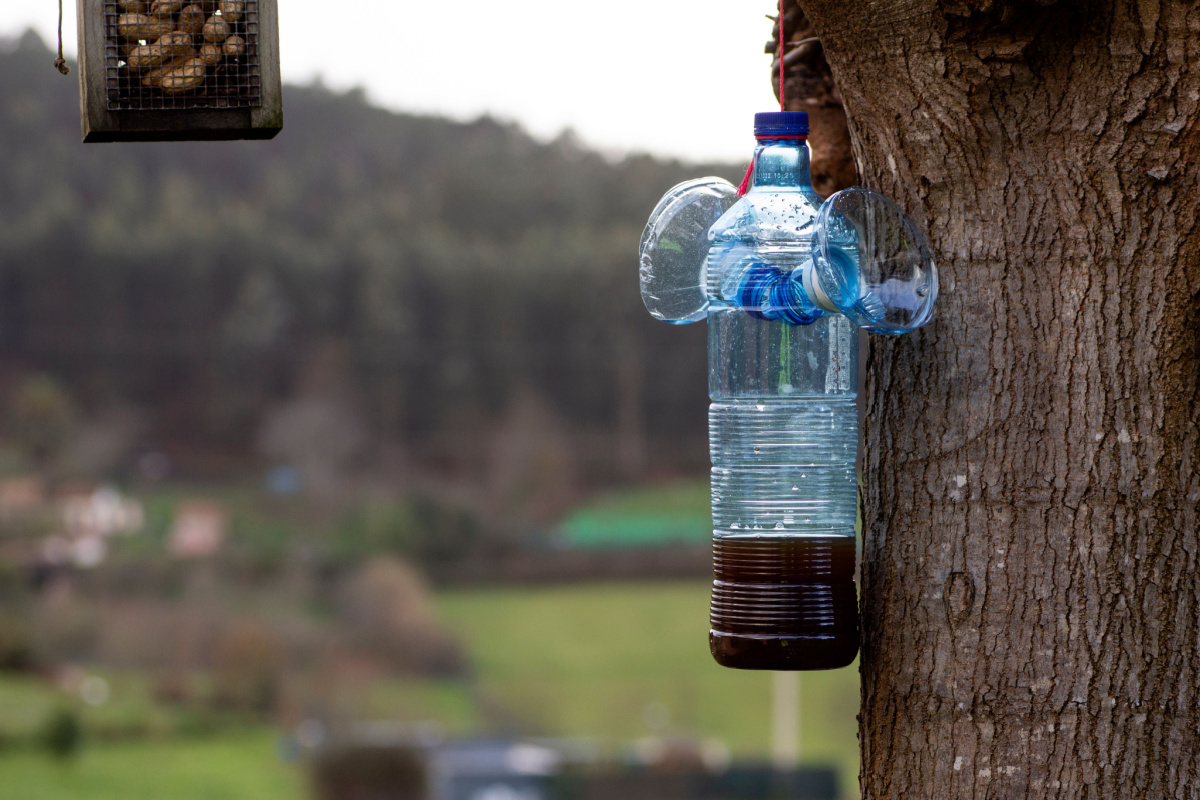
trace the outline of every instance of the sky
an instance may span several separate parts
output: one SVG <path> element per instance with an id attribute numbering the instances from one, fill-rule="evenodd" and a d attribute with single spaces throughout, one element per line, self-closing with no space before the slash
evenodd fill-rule
<path id="1" fill-rule="evenodd" d="M 570 128 L 587 144 L 614 155 L 635 151 L 700 160 L 744 161 L 753 147 L 752 114 L 776 107 L 769 80 L 770 56 L 763 52 L 772 25 L 763 15 L 774 12 L 775 0 L 608 0 L 603 3 L 565 3 L 560 0 L 457 0 L 453 3 L 406 0 L 365 0 L 334 2 L 279 0 L 282 70 L 285 82 L 308 83 L 318 78 L 334 89 L 364 88 L 371 100 L 394 110 L 438 114 L 465 121 L 486 114 L 518 123 L 540 138 L 549 139 Z M 11 4 L 0 23 L 0 37 L 13 37 L 32 26 L 49 42 L 56 38 L 57 8 L 50 0 Z M 73 56 L 76 42 L 74 1 L 64 0 L 64 49 Z"/>

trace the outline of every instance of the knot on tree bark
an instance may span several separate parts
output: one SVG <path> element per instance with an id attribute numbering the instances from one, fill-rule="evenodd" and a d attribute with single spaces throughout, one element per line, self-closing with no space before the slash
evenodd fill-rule
<path id="1" fill-rule="evenodd" d="M 966 572 L 952 572 L 947 578 L 943 586 L 943 600 L 951 629 L 955 629 L 965 622 L 970 616 L 974 606 L 976 592 L 973 578 Z"/>

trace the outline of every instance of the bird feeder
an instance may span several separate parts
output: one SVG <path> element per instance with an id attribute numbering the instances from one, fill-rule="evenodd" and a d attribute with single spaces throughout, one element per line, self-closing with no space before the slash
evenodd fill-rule
<path id="1" fill-rule="evenodd" d="M 78 0 L 80 99 L 84 142 L 270 139 L 282 129 L 282 101 L 279 65 L 277 0 Z"/>

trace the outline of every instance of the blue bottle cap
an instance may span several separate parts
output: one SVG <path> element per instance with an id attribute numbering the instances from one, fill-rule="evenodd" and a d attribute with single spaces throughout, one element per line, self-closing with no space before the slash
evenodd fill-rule
<path id="1" fill-rule="evenodd" d="M 754 133 L 757 138 L 807 136 L 809 132 L 809 124 L 807 112 L 760 112 L 755 114 Z"/>

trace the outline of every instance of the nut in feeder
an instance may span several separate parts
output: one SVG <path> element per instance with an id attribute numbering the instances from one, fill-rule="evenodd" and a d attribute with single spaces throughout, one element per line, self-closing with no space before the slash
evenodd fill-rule
<path id="1" fill-rule="evenodd" d="M 282 105 L 276 0 L 78 0 L 79 62 L 83 138 L 85 142 L 260 139 L 272 138 L 282 129 Z"/>

